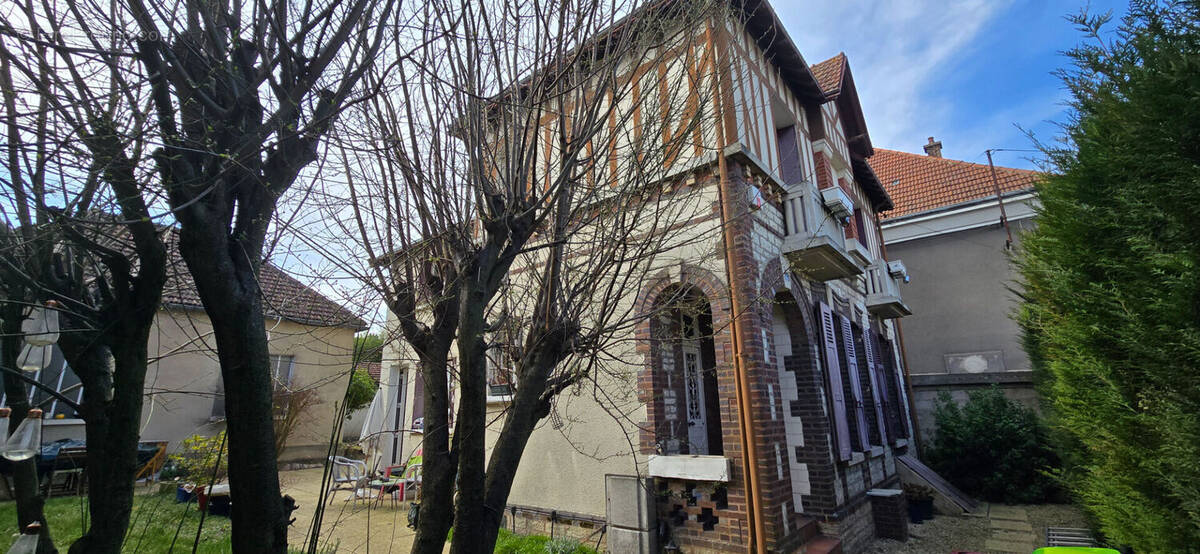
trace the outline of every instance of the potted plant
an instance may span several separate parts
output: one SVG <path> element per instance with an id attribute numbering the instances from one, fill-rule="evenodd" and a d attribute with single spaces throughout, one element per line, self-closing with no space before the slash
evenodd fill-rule
<path id="1" fill-rule="evenodd" d="M 176 496 L 177 502 L 187 502 L 196 497 L 201 510 L 207 508 L 205 489 L 211 483 L 222 483 L 228 475 L 228 458 L 223 448 L 224 442 L 224 431 L 213 436 L 193 435 L 183 440 L 177 453 L 170 456 L 167 463 L 171 470 L 168 474 L 174 477 L 178 484 Z"/>
<path id="2" fill-rule="evenodd" d="M 903 488 L 907 503 L 910 522 L 918 524 L 927 519 L 932 518 L 933 512 L 933 491 L 929 487 L 913 484 L 903 484 Z"/>

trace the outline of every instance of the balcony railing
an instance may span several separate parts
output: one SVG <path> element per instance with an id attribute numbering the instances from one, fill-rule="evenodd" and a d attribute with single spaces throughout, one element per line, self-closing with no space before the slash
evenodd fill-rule
<path id="1" fill-rule="evenodd" d="M 877 316 L 887 319 L 902 317 L 913 314 L 902 300 L 897 277 L 890 272 L 888 263 L 881 260 L 876 262 L 867 268 L 867 291 L 866 306 L 869 312 Z"/>
<path id="2" fill-rule="evenodd" d="M 784 215 L 785 237 L 782 250 L 794 267 L 806 276 L 818 281 L 825 281 L 862 274 L 863 270 L 847 252 L 845 238 L 841 223 L 825 206 L 825 201 L 815 185 L 807 182 L 789 185 L 784 201 Z"/>

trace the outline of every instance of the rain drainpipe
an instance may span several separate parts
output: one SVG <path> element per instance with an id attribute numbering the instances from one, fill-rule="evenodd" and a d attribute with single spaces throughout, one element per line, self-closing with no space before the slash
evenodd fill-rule
<path id="1" fill-rule="evenodd" d="M 732 249 L 734 242 L 734 233 L 731 225 L 734 218 L 732 189 L 724 149 L 726 142 L 724 123 L 724 105 L 722 91 L 718 81 L 714 80 L 713 86 L 714 92 L 717 142 L 722 150 L 717 155 L 719 178 L 719 198 L 725 257 L 726 275 L 730 293 L 731 313 L 730 325 L 733 337 L 735 388 L 741 443 L 743 450 L 743 470 L 749 485 L 749 508 L 748 512 L 750 539 L 747 550 L 752 553 L 765 554 L 765 532 L 762 513 L 759 477 L 757 470 L 757 447 L 755 439 L 750 386 L 743 358 L 742 331 L 739 321 L 743 307 L 740 300 L 736 267 Z M 716 31 L 716 27 L 710 27 L 706 43 L 710 53 L 716 54 L 713 43 L 713 35 Z M 721 78 L 728 77 L 726 72 Z"/>

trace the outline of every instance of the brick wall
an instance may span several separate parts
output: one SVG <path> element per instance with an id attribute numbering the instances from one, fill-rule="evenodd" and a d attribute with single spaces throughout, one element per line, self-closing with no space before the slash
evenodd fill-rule
<path id="1" fill-rule="evenodd" d="M 607 548 L 607 534 L 603 532 L 604 520 L 590 516 L 519 506 L 509 506 L 505 511 L 502 524 L 503 528 L 520 535 L 540 535 L 557 538 L 564 537 L 579 541 L 595 549 L 598 541 L 601 552 Z"/>
<path id="2" fill-rule="evenodd" d="M 905 497 L 899 489 L 884 489 L 877 494 L 871 493 L 870 499 L 876 536 L 902 541 L 906 541 L 908 537 L 908 528 L 907 505 Z"/>
<path id="3" fill-rule="evenodd" d="M 875 534 L 871 503 L 866 500 L 866 495 L 860 495 L 841 518 L 822 521 L 820 527 L 823 534 L 833 537 L 837 537 L 841 540 L 843 552 L 850 554 L 861 552 L 874 540 Z"/>

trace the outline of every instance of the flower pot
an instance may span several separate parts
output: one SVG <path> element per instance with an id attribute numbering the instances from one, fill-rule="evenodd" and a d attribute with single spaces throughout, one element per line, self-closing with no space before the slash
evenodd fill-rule
<path id="1" fill-rule="evenodd" d="M 922 520 L 932 519 L 934 510 L 933 499 L 929 498 L 918 501 L 918 505 L 921 510 L 922 516 Z"/>
<path id="2" fill-rule="evenodd" d="M 177 503 L 184 503 L 189 502 L 195 498 L 195 493 L 183 486 L 178 486 L 176 490 L 175 497 Z"/>
<path id="3" fill-rule="evenodd" d="M 921 508 L 913 501 L 909 501 L 907 508 L 909 520 L 911 524 L 918 524 L 923 521 Z"/>

